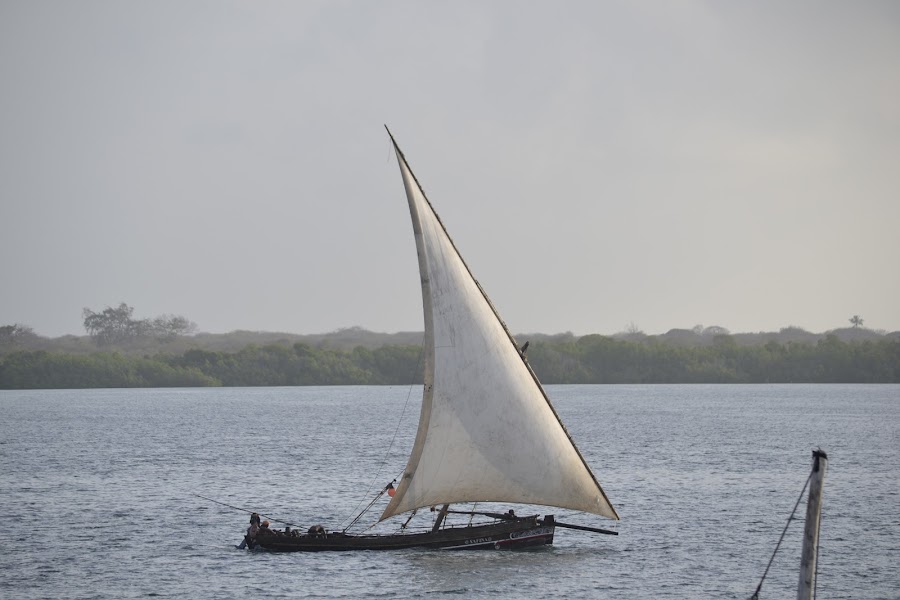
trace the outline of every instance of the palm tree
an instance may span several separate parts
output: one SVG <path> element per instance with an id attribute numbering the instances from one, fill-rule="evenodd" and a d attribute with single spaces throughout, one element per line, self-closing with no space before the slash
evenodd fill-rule
<path id="1" fill-rule="evenodd" d="M 858 328 L 862 326 L 864 321 L 859 315 L 854 315 L 853 317 L 849 319 L 854 328 Z"/>

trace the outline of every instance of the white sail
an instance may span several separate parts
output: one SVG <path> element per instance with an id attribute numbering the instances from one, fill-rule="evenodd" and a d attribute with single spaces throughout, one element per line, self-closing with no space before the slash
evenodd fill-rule
<path id="1" fill-rule="evenodd" d="M 520 355 L 515 343 L 465 264 L 414 177 L 395 142 L 395 148 L 409 203 L 419 260 L 425 319 L 425 383 L 419 428 L 410 458 L 396 492 L 380 519 L 422 507 L 461 502 L 498 501 L 544 505 L 587 511 L 615 519 L 619 517 L 568 435 L 530 369 Z"/>

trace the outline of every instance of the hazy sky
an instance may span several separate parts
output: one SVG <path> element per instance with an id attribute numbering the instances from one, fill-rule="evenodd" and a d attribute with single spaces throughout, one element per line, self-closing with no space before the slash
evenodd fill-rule
<path id="1" fill-rule="evenodd" d="M 181 313 L 210 333 L 239 329 L 316 333 L 357 325 L 380 332 L 423 329 L 414 241 L 403 188 L 383 124 L 388 124 L 463 255 L 513 332 L 616 333 L 632 323 L 649 334 L 704 324 L 746 333 L 794 325 L 818 332 L 847 325 L 856 313 L 873 329 L 900 330 L 900 2 L 518 2 L 357 1 L 353 2 L 42 2 L 2 0 L 0 18 L 0 324 L 27 324 L 43 335 L 83 334 L 81 309 L 129 303 L 139 318 Z"/>

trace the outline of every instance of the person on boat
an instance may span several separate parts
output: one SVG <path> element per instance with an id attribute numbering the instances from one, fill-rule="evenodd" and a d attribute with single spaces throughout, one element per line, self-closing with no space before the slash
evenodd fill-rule
<path id="1" fill-rule="evenodd" d="M 243 549 L 248 546 L 251 550 L 255 545 L 255 539 L 259 532 L 260 526 L 260 516 L 256 513 L 252 513 L 250 519 L 250 525 L 244 538 L 244 539 L 238 547 L 238 549 Z"/>
<path id="2" fill-rule="evenodd" d="M 308 528 L 307 535 L 311 537 L 326 537 L 327 533 L 325 529 L 322 525 L 315 525 Z"/>

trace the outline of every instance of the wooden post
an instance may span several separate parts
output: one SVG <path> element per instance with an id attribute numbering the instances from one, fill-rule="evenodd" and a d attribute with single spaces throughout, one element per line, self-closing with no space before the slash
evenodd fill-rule
<path id="1" fill-rule="evenodd" d="M 812 600 L 815 587 L 818 542 L 822 500 L 822 492 L 828 459 L 826 453 L 820 449 L 812 451 L 813 457 L 812 472 L 810 478 L 808 502 L 805 524 L 797 598 L 799 600 Z"/>

